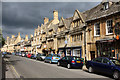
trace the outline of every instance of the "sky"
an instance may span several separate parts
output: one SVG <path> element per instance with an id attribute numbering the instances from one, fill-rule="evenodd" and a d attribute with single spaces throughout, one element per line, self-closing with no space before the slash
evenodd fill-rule
<path id="1" fill-rule="evenodd" d="M 21 37 L 25 37 L 26 34 L 30 37 L 31 34 L 34 34 L 34 30 L 39 26 L 37 25 L 40 25 L 44 23 L 44 17 L 48 17 L 50 21 L 51 20 L 53 19 L 53 10 L 57 10 L 58 11 L 59 19 L 59 21 L 61 17 L 66 18 L 72 17 L 74 13 L 75 10 L 77 9 L 81 12 L 88 10 L 94 7 L 100 3 L 101 2 L 2 2 L 2 29 L 4 38 L 6 38 L 6 36 L 10 36 L 10 38 L 12 34 L 13 35 L 17 36 L 18 32 L 22 33 L 21 34 Z"/>

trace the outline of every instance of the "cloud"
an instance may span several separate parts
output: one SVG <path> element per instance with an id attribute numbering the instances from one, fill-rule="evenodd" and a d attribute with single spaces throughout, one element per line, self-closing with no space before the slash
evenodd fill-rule
<path id="1" fill-rule="evenodd" d="M 24 34 L 28 34 L 29 35 L 34 33 L 34 29 L 38 27 L 37 26 L 43 23 L 43 21 L 44 17 L 48 17 L 51 21 L 53 18 L 53 10 L 58 10 L 59 14 L 59 19 L 63 16 L 65 18 L 72 17 L 74 13 L 75 9 L 77 9 L 81 12 L 89 9 L 92 8 L 98 4 L 99 3 L 93 2 L 3 2 L 2 5 L 2 18 L 3 34 L 5 38 L 7 35 L 10 36 L 13 34 L 17 34 L 18 32 L 25 33 L 21 35 L 24 36 L 26 35 Z"/>

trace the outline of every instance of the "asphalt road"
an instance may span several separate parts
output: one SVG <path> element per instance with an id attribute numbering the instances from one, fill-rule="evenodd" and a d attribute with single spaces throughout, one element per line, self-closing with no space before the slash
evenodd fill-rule
<path id="1" fill-rule="evenodd" d="M 11 55 L 7 55 L 9 56 L 8 60 L 13 67 L 17 75 L 21 76 L 23 78 L 104 78 L 106 80 L 111 80 L 110 76 L 106 76 L 99 74 L 93 73 L 89 73 L 86 71 L 81 70 L 83 69 L 68 69 L 64 67 L 58 66 L 55 64 L 43 63 L 45 62 L 36 60 L 23 57 Z"/>

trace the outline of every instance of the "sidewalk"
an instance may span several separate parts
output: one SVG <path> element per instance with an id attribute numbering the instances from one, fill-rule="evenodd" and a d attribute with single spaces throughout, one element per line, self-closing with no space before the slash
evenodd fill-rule
<path id="1" fill-rule="evenodd" d="M 8 59 L 5 58 L 4 61 L 5 59 L 6 65 L 5 78 L 8 78 L 6 79 L 10 78 L 15 79 L 15 78 L 19 78 L 21 77 L 17 75 L 15 70 L 13 66 L 11 64 Z"/>

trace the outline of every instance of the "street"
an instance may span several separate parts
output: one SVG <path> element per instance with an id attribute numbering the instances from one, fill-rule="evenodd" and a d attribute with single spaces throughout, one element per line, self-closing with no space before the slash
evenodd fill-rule
<path id="1" fill-rule="evenodd" d="M 16 78 L 105 78 L 106 80 L 110 80 L 113 79 L 107 76 L 102 75 L 93 73 L 89 73 L 86 71 L 81 70 L 83 69 L 68 69 L 64 67 L 58 66 L 55 64 L 44 63 L 43 61 L 39 61 L 34 59 L 30 59 L 25 57 L 16 56 L 12 55 L 7 55 L 7 59 L 6 57 L 7 62 L 7 66 L 9 65 L 10 68 L 10 65 L 13 70 L 12 72 L 14 73 L 5 74 L 8 75 L 12 74 L 16 75 Z M 7 78 L 9 78 L 8 76 Z"/>

